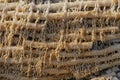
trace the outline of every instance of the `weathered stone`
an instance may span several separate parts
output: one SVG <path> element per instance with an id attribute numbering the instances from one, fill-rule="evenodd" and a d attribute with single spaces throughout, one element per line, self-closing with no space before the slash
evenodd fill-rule
<path id="1" fill-rule="evenodd" d="M 105 72 L 108 74 L 109 74 L 113 71 L 110 69 L 109 69 Z"/>
<path id="2" fill-rule="evenodd" d="M 116 77 L 110 76 L 101 76 L 103 77 L 99 77 L 91 79 L 92 80 L 120 80 Z"/>
<path id="3" fill-rule="evenodd" d="M 120 72 L 116 74 L 118 75 L 117 76 L 120 78 Z"/>
<path id="4" fill-rule="evenodd" d="M 107 76 L 116 76 L 116 73 L 115 72 L 111 72 L 111 73 L 104 75 Z"/>
<path id="5" fill-rule="evenodd" d="M 117 67 L 113 67 L 112 70 L 113 71 L 115 72 L 120 71 L 120 69 Z"/>
<path id="6" fill-rule="evenodd" d="M 112 80 L 119 80 L 117 77 L 113 77 Z"/>

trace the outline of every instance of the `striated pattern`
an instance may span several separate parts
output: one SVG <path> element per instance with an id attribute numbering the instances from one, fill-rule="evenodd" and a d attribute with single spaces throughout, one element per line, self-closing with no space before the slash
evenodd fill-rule
<path id="1" fill-rule="evenodd" d="M 0 79 L 3 80 L 55 80 L 68 79 L 72 78 L 81 79 L 105 69 L 118 65 L 120 65 L 120 0 L 112 0 L 108 1 L 104 0 L 73 0 L 63 1 L 52 3 L 52 1 L 43 2 L 39 0 L 0 0 Z"/>

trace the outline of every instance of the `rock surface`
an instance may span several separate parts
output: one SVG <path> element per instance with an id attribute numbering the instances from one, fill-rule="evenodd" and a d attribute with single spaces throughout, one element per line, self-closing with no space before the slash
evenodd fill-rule
<path id="1" fill-rule="evenodd" d="M 91 79 L 92 80 L 120 80 L 120 67 L 114 67 L 109 69 L 108 69 L 101 72 L 99 72 L 99 75 L 93 78 L 92 76 Z M 97 72 L 97 74 L 98 74 L 98 73 Z"/>

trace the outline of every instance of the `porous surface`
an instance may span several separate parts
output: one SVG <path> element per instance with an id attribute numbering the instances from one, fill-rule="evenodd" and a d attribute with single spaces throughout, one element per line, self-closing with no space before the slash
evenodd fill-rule
<path id="1" fill-rule="evenodd" d="M 51 1 L 45 1 L 41 2 L 40 0 L 0 0 L 0 80 L 51 80 L 72 79 L 76 79 L 81 80 L 84 78 L 95 78 L 94 75 L 106 70 L 104 74 L 108 74 L 117 75 L 117 77 L 113 76 L 114 80 L 119 79 L 120 73 L 115 73 L 120 70 L 116 66 L 120 66 L 120 8 L 120 0 L 112 0 L 108 1 L 104 0 L 88 0 L 56 1 L 57 2 Z M 98 76 L 104 78 L 103 74 Z"/>

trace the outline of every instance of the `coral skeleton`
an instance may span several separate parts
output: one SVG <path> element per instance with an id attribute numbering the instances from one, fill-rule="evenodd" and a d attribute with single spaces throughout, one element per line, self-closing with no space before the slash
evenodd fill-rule
<path id="1" fill-rule="evenodd" d="M 60 0 L 47 1 L 37 0 L 0 0 L 0 80 L 58 80 L 75 78 L 76 79 L 81 79 L 103 70 L 111 67 L 120 65 L 120 0 L 108 0 L 110 1 L 104 0 Z"/>

